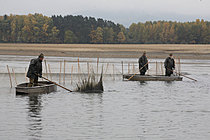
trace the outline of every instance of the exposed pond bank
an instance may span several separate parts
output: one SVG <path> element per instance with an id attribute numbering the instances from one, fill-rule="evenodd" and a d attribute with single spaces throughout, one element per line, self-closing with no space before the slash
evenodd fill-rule
<path id="1" fill-rule="evenodd" d="M 87 57 L 92 58 L 96 57 L 105 58 L 138 58 L 141 54 L 143 51 L 147 51 L 149 59 L 150 58 L 165 58 L 169 53 L 173 53 L 175 57 L 179 57 L 183 59 L 210 59 L 210 45 L 195 45 L 173 44 L 119 44 L 12 44 L 0 43 L 0 55 L 21 55 L 26 56 L 33 55 L 37 55 L 41 52 L 48 56 L 52 56 L 73 57 Z"/>

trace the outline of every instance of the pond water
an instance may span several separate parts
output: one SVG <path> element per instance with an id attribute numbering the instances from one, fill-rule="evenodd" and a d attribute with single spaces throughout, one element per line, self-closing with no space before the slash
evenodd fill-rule
<path id="1" fill-rule="evenodd" d="M 94 94 L 70 93 L 58 87 L 58 91 L 53 93 L 34 96 L 16 96 L 14 88 L 10 88 L 6 65 L 8 65 L 17 71 L 16 76 L 18 83 L 25 82 L 24 71 L 28 64 L 29 57 L 13 56 L 0 56 L 0 69 L 1 67 L 0 82 L 0 140 L 11 139 L 19 139 L 26 140 L 31 139 L 35 140 L 78 139 L 89 139 L 93 140 L 100 139 L 111 139 L 161 140 L 208 140 L 210 136 L 210 62 L 207 60 L 182 60 L 183 63 L 181 69 L 183 73 L 187 73 L 189 77 L 195 78 L 199 82 L 195 82 L 187 79 L 177 82 L 142 82 L 122 81 L 122 76 L 118 75 L 105 77 L 104 82 L 105 91 L 101 94 Z M 121 67 L 120 61 L 135 62 L 135 59 L 101 59 L 102 62 L 112 62 L 116 64 L 116 68 L 120 71 Z M 50 65 L 52 63 L 52 69 L 56 74 L 56 68 L 59 70 L 57 63 L 64 58 L 48 57 Z M 71 89 L 75 88 L 75 84 L 70 84 L 70 76 L 67 74 L 65 86 Z M 70 61 L 76 61 L 78 58 L 65 58 Z M 54 74 L 53 79 L 58 80 L 59 75 Z M 73 81 L 77 80 L 79 75 L 74 75 Z M 93 60 L 84 58 L 84 60 Z M 164 61 L 162 60 L 153 60 L 156 61 Z M 85 66 L 80 69 L 85 69 Z"/>

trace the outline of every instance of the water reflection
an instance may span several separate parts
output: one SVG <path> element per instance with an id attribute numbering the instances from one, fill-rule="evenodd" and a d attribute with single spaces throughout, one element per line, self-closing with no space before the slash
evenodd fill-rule
<path id="1" fill-rule="evenodd" d="M 92 122 L 90 123 L 85 124 L 90 128 L 89 131 L 93 131 L 93 126 L 98 128 L 97 131 L 100 135 L 102 133 L 102 129 L 104 124 L 104 114 L 103 109 L 104 111 L 103 94 L 101 93 L 91 93 L 87 94 L 82 94 L 83 100 L 84 98 L 83 106 L 86 111 L 85 110 L 86 114 L 84 120 L 87 120 L 87 122 Z"/>
<path id="2" fill-rule="evenodd" d="M 164 81 L 165 85 L 168 86 L 173 86 L 171 85 L 175 82 L 173 81 Z"/>
<path id="3" fill-rule="evenodd" d="M 42 108 L 41 101 L 41 96 L 39 95 L 29 95 L 28 100 L 28 117 L 29 125 L 28 132 L 29 130 L 29 135 L 33 137 L 39 138 L 41 137 L 41 133 L 43 128 L 42 127 L 42 119 L 41 112 Z"/>
<path id="4" fill-rule="evenodd" d="M 100 105 L 103 104 L 103 93 L 83 93 L 81 94 L 84 99 L 89 99 L 87 100 L 93 103 L 97 103 L 96 102 L 100 104 Z"/>
<path id="5" fill-rule="evenodd" d="M 142 85 L 146 85 L 148 83 L 145 81 L 139 81 L 139 84 Z"/>

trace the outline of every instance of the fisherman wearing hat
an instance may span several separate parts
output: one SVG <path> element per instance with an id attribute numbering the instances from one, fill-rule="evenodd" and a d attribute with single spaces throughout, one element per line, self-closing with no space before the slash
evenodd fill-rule
<path id="1" fill-rule="evenodd" d="M 28 87 L 37 86 L 38 84 L 38 77 L 42 78 L 42 62 L 44 58 L 44 54 L 41 53 L 38 57 L 39 58 L 32 59 L 30 62 L 29 68 L 27 73 L 27 77 L 30 79 L 30 83 L 29 83 Z"/>
<path id="2" fill-rule="evenodd" d="M 143 52 L 143 55 L 140 57 L 138 62 L 139 64 L 140 75 L 145 75 L 145 74 L 148 69 L 148 61 L 146 56 L 146 52 Z"/>
<path id="3" fill-rule="evenodd" d="M 173 73 L 174 68 L 175 70 L 175 62 L 173 58 L 173 54 L 169 54 L 169 57 L 167 57 L 164 63 L 165 69 L 166 69 L 165 72 L 165 76 L 171 76 Z"/>

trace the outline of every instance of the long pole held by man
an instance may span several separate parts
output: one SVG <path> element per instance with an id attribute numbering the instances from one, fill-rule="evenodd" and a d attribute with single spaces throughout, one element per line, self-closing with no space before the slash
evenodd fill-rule
<path id="1" fill-rule="evenodd" d="M 196 81 L 197 81 L 197 80 L 187 76 L 180 73 L 174 71 L 175 69 L 175 62 L 173 58 L 173 54 L 169 54 L 169 57 L 167 57 L 164 63 L 165 69 L 165 76 L 170 76 L 175 72 L 175 73 L 180 75 L 191 80 Z"/>
<path id="2" fill-rule="evenodd" d="M 143 52 L 143 54 L 139 59 L 138 64 L 139 62 L 139 67 L 140 75 L 145 75 L 145 74 L 148 69 L 148 62 L 146 54 L 146 52 Z"/>
<path id="3" fill-rule="evenodd" d="M 48 78 L 42 77 L 42 62 L 44 59 L 44 54 L 41 53 L 38 57 L 39 58 L 32 59 L 30 62 L 29 68 L 27 73 L 27 77 L 31 80 L 30 81 L 28 85 L 28 87 L 37 86 L 38 84 L 38 78 L 42 78 L 62 88 L 68 91 L 73 92 L 73 91 L 65 87 L 58 84 L 57 83 L 50 80 Z"/>
<path id="4" fill-rule="evenodd" d="M 148 69 L 148 65 L 149 63 L 146 56 L 146 52 L 145 51 L 141 57 L 140 57 L 138 62 L 139 64 L 139 69 L 140 75 L 145 75 L 145 74 Z M 134 77 L 138 72 L 134 74 L 128 79 L 128 81 Z"/>

